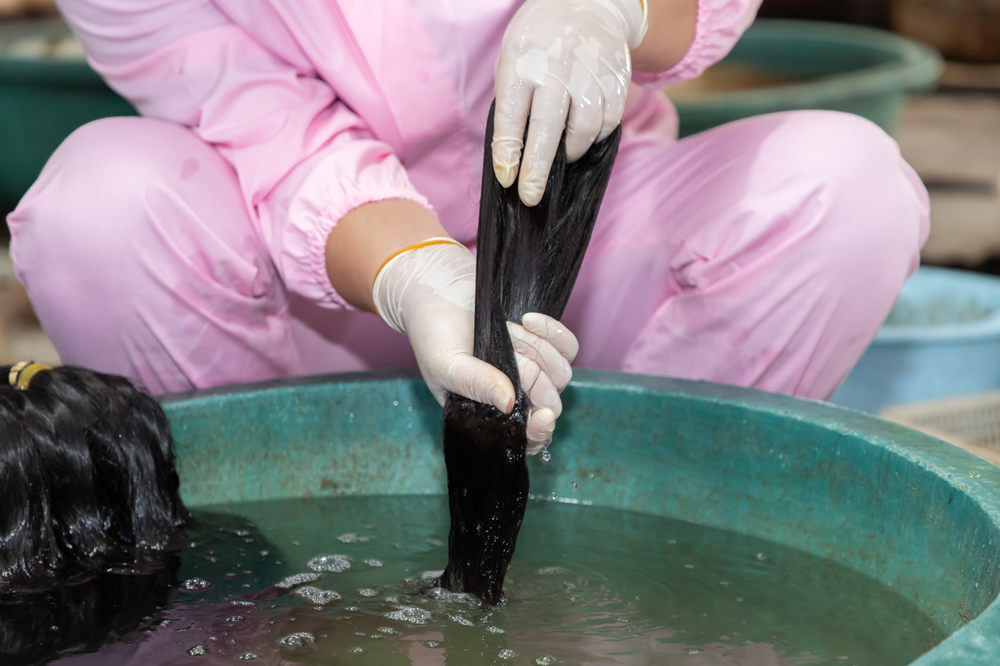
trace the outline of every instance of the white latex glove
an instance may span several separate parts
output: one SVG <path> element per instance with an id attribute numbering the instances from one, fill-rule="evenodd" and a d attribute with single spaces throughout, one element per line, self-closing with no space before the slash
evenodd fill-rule
<path id="1" fill-rule="evenodd" d="M 510 379 L 497 368 L 473 356 L 475 278 L 476 262 L 474 255 L 462 245 L 450 241 L 409 250 L 391 259 L 378 273 L 373 290 L 374 301 L 379 314 L 392 328 L 408 336 L 424 381 L 442 406 L 449 391 L 493 406 L 507 414 L 513 407 L 515 395 Z M 557 320 L 539 313 L 528 313 L 522 319 L 521 324 L 507 323 L 518 364 L 520 382 L 531 404 L 527 429 L 529 455 L 537 453 L 549 442 L 562 409 L 560 394 L 573 376 L 570 364 L 578 351 L 578 343 L 574 335 Z"/>
<path id="2" fill-rule="evenodd" d="M 495 84 L 496 103 L 492 144 L 494 169 L 497 179 L 505 188 L 512 185 L 519 172 L 518 191 L 523 202 L 530 206 L 540 202 L 563 129 L 567 129 L 566 151 L 569 162 L 579 159 L 594 142 L 607 137 L 621 121 L 631 74 L 630 50 L 638 46 L 647 30 L 646 0 L 527 0 L 515 14 L 505 32 L 497 65 Z"/>

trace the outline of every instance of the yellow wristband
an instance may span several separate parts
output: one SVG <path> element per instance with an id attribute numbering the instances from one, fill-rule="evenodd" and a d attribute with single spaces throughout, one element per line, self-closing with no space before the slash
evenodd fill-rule
<path id="1" fill-rule="evenodd" d="M 9 384 L 19 390 L 25 390 L 29 388 L 30 383 L 34 376 L 40 372 L 52 369 L 47 364 L 30 361 L 21 361 L 11 367 L 8 377 Z"/>
<path id="2" fill-rule="evenodd" d="M 377 279 L 378 275 L 386 266 L 390 262 L 397 257 L 409 251 L 418 249 L 429 246 L 440 244 L 451 244 L 462 245 L 461 243 L 451 238 L 445 237 L 434 237 L 405 247 L 398 250 L 389 255 L 382 263 L 376 273 L 375 278 Z"/>

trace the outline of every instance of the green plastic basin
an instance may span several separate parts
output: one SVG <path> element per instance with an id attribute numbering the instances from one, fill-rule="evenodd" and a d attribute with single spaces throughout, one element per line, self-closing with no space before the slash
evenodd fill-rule
<path id="1" fill-rule="evenodd" d="M 1000 654 L 1000 469 L 944 442 L 858 412 L 816 402 L 714 384 L 581 370 L 565 394 L 565 411 L 559 426 L 556 457 L 544 465 L 536 458 L 529 464 L 533 494 L 540 498 L 579 481 L 572 502 L 625 509 L 679 519 L 760 537 L 841 563 L 892 588 L 923 610 L 949 637 L 914 663 L 995 666 Z M 415 374 L 368 374 L 331 376 L 170 396 L 164 402 L 174 429 L 183 493 L 190 506 L 278 498 L 386 494 L 442 494 L 447 486 L 441 451 L 441 411 Z"/>
<path id="2" fill-rule="evenodd" d="M 892 130 L 908 93 L 933 87 L 942 72 L 943 62 L 936 50 L 887 31 L 866 27 L 815 21 L 760 19 L 750 27 L 723 62 L 790 82 L 731 92 L 722 91 L 674 101 L 679 113 L 681 135 L 689 135 L 736 119 L 766 113 L 797 109 L 829 109 L 853 113 L 868 118 L 887 131 Z"/>

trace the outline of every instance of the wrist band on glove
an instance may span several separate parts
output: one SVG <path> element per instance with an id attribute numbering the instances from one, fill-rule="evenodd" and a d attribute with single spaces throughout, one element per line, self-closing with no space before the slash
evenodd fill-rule
<path id="1" fill-rule="evenodd" d="M 383 262 L 376 273 L 372 290 L 373 301 L 377 315 L 385 321 L 395 330 L 402 333 L 403 331 L 399 324 L 391 321 L 384 315 L 384 308 L 380 306 L 379 289 L 379 279 L 387 267 L 392 263 L 408 252 L 430 246 L 445 244 L 451 244 L 465 247 L 461 242 L 449 237 L 434 237 L 406 246 L 394 252 L 388 257 Z"/>

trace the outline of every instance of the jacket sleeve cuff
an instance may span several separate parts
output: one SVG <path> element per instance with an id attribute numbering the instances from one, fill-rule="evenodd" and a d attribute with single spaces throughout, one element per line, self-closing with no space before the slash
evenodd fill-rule
<path id="1" fill-rule="evenodd" d="M 330 284 L 326 268 L 326 242 L 331 231 L 346 214 L 364 204 L 390 199 L 402 199 L 412 201 L 433 210 L 428 200 L 413 187 L 402 165 L 385 144 L 373 139 L 356 139 L 312 159 L 298 168 L 297 172 L 308 171 L 304 177 L 292 177 L 278 187 L 270 198 L 271 215 L 262 215 L 262 227 L 270 229 L 273 256 L 287 288 L 324 307 L 336 309 L 353 309 Z"/>
<path id="2" fill-rule="evenodd" d="M 645 87 L 661 88 L 698 77 L 710 66 L 725 57 L 752 22 L 761 0 L 698 0 L 696 25 L 693 40 L 685 56 L 670 69 L 659 73 L 633 72 L 633 81 Z"/>

